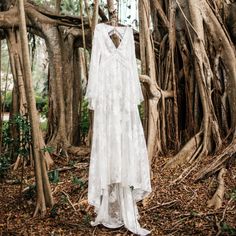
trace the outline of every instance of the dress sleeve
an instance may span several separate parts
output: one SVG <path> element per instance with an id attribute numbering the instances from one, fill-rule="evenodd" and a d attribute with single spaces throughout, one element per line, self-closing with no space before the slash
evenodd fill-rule
<path id="1" fill-rule="evenodd" d="M 131 63 L 133 75 L 132 81 L 134 90 L 135 104 L 139 105 L 144 99 L 143 95 L 139 78 L 138 70 L 137 65 L 135 49 L 135 43 L 132 28 L 131 29 L 131 46 L 130 44 L 131 52 Z"/>
<path id="2" fill-rule="evenodd" d="M 87 100 L 88 100 L 88 108 L 92 110 L 94 110 L 96 106 L 96 102 L 99 94 L 98 93 L 98 84 L 99 86 L 98 77 L 99 79 L 98 73 L 100 60 L 101 52 L 99 42 L 98 32 L 98 28 L 96 25 L 94 32 L 94 34 L 92 42 L 92 47 L 90 60 L 89 67 L 88 79 L 86 91 L 84 98 Z"/>

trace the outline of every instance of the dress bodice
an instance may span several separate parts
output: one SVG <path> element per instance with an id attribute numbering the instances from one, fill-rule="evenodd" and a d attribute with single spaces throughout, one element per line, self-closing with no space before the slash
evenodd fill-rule
<path id="1" fill-rule="evenodd" d="M 98 104 L 105 103 L 100 100 L 108 99 L 111 91 L 113 91 L 113 100 L 121 96 L 127 100 L 127 105 L 134 104 L 139 104 L 144 100 L 139 80 L 135 51 L 135 45 L 132 28 L 128 26 L 116 27 L 118 31 L 123 37 L 118 47 L 115 46 L 112 40 L 109 36 L 109 32 L 114 27 L 103 23 L 98 23 L 95 28 L 92 46 L 89 74 L 87 89 L 85 96 L 89 102 L 89 108 L 94 110 Z"/>

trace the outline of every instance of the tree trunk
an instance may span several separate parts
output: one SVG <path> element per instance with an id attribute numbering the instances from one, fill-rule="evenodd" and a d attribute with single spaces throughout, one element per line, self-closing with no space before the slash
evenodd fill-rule
<path id="1" fill-rule="evenodd" d="M 150 6 L 148 1 L 140 1 L 139 4 L 140 34 L 139 33 L 140 41 L 141 69 L 142 69 L 141 73 L 150 76 L 151 83 L 158 89 L 156 77 L 156 73 L 155 58 L 152 38 L 149 30 L 150 24 L 149 20 L 150 10 Z M 149 156 L 150 164 L 152 163 L 152 159 L 155 154 L 162 151 L 160 143 L 160 117 L 158 109 L 157 111 L 157 106 L 159 99 L 156 99 L 156 97 L 152 97 L 150 98 L 146 96 L 147 100 L 145 102 L 145 117 L 148 117 L 148 121 L 145 121 L 144 126 L 147 137 L 148 154 Z"/>
<path id="2" fill-rule="evenodd" d="M 3 134 L 2 129 L 3 116 L 2 103 L 2 78 L 0 73 L 0 153 L 2 153 L 2 132 Z M 2 44 L 0 40 L 0 71 L 2 71 L 1 66 L 2 50 Z"/>
<path id="3" fill-rule="evenodd" d="M 28 46 L 28 40 L 27 36 L 25 15 L 24 4 L 24 0 L 19 0 L 18 5 L 20 20 L 19 31 L 20 29 L 20 37 L 22 53 L 24 84 L 25 86 L 28 110 L 30 119 L 32 136 L 33 154 L 35 165 L 36 184 L 37 190 L 37 200 L 36 207 L 34 215 L 36 215 L 39 211 L 44 215 L 46 211 L 46 206 L 53 207 L 53 200 L 50 186 L 46 168 L 46 164 L 45 157 L 43 149 L 44 147 L 41 141 L 40 136 L 42 136 L 39 125 L 39 117 L 36 108 L 36 103 L 33 88 L 30 62 Z"/>
<path id="4" fill-rule="evenodd" d="M 144 129 L 147 142 L 150 164 L 159 160 L 152 158 L 158 154 L 174 155 L 165 166 L 169 168 L 174 168 L 178 165 L 187 165 L 183 172 L 174 182 L 181 181 L 188 176 L 200 161 L 208 155 L 215 155 L 212 163 L 197 172 L 195 178 L 198 180 L 219 171 L 235 155 L 236 131 L 236 60 L 235 51 L 236 25 L 235 4 L 225 0 L 217 1 L 209 0 L 189 1 L 185 0 L 151 1 L 144 0 L 139 2 L 139 9 L 140 31 L 136 41 L 137 56 L 141 59 L 141 66 L 142 74 L 139 79 L 143 83 L 144 97 Z M 25 3 L 28 29 L 31 33 L 36 34 L 45 40 L 49 54 L 49 95 L 48 138 L 49 144 L 59 149 L 72 150 L 71 144 L 76 145 L 80 143 L 76 135 L 79 124 L 82 100 L 82 82 L 78 70 L 75 70 L 78 60 L 83 60 L 83 66 L 87 67 L 85 51 L 91 48 L 91 38 L 100 13 L 102 20 L 106 22 L 107 18 L 95 0 L 93 16 L 90 23 L 90 17 L 86 17 L 82 14 L 78 17 L 58 15 L 29 2 Z M 16 30 L 19 24 L 19 20 L 16 7 L 9 8 L 9 4 L 5 4 L 6 8 L 0 14 L 0 27 L 7 30 Z M 83 55 L 78 59 L 79 48 L 83 48 Z M 89 137 L 91 137 L 92 125 L 89 130 Z M 110 10 L 110 14 L 114 14 L 113 6 Z M 17 97 L 14 93 L 14 105 Z M 92 114 L 90 122 L 92 124 Z M 15 106 L 15 110 L 19 109 Z"/>
<path id="5" fill-rule="evenodd" d="M 61 0 L 54 0 L 56 1 L 55 4 L 55 10 L 56 14 L 60 14 L 60 12 Z"/>

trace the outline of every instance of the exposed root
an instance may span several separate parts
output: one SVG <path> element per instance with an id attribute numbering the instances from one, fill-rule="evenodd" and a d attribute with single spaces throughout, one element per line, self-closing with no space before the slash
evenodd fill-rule
<path id="1" fill-rule="evenodd" d="M 90 148 L 83 146 L 79 147 L 71 146 L 67 148 L 67 152 L 70 154 L 77 156 L 85 156 L 89 154 L 90 152 Z"/>
<path id="2" fill-rule="evenodd" d="M 194 155 L 194 159 L 194 160 L 191 161 L 191 164 L 189 160 L 190 165 L 186 168 L 184 170 L 179 176 L 179 177 L 172 181 L 170 185 L 171 185 L 182 182 L 197 166 L 200 161 L 201 161 L 202 157 L 205 157 L 207 152 L 207 151 L 203 146 L 205 145 L 200 145 L 196 151 Z M 197 159 L 195 159 L 196 155 L 197 157 Z M 193 159 L 192 157 L 191 160 L 192 159 Z"/>
<path id="3" fill-rule="evenodd" d="M 44 217 L 46 213 L 46 207 L 41 205 L 38 201 L 34 212 L 33 217 L 36 217 L 40 212 L 41 214 L 41 216 Z"/>
<path id="4" fill-rule="evenodd" d="M 219 185 L 215 193 L 211 199 L 207 202 L 207 206 L 210 207 L 214 207 L 215 211 L 216 210 L 222 207 L 222 203 L 225 190 L 224 177 L 226 173 L 227 172 L 225 168 L 222 168 L 219 173 L 218 178 Z"/>
<path id="5" fill-rule="evenodd" d="M 217 157 L 207 166 L 196 174 L 194 178 L 195 178 L 195 181 L 198 181 L 204 178 L 213 174 L 222 168 L 229 159 L 236 154 L 236 139 L 234 139 L 234 140 L 221 154 Z"/>
<path id="6" fill-rule="evenodd" d="M 152 207 L 147 209 L 144 209 L 142 212 L 154 211 L 152 210 L 159 208 L 166 206 L 169 206 L 170 207 L 174 205 L 179 201 L 177 200 L 173 200 L 173 201 L 161 203 L 158 203 L 158 205 Z"/>
<path id="7" fill-rule="evenodd" d="M 181 150 L 180 152 L 179 152 L 165 164 L 164 168 L 173 168 L 179 165 L 181 165 L 185 163 L 190 161 L 193 156 L 195 156 L 195 154 L 199 148 L 200 143 L 201 139 L 200 136 L 201 132 L 200 132 L 197 134 L 189 140 Z"/>
<path id="8" fill-rule="evenodd" d="M 70 197 L 65 191 L 60 191 L 66 196 L 67 200 L 74 210 L 76 213 L 76 208 L 75 208 L 73 203 L 71 202 Z"/>

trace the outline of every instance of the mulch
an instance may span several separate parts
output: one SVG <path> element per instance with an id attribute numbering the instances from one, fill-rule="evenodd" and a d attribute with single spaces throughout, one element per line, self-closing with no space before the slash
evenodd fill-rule
<path id="1" fill-rule="evenodd" d="M 180 184 L 172 184 L 172 181 L 180 175 L 184 167 L 179 167 L 174 170 L 164 169 L 164 165 L 170 157 L 155 157 L 155 161 L 152 168 L 153 172 L 153 176 L 152 185 L 153 191 L 150 195 L 144 202 L 140 201 L 138 205 L 140 216 L 139 224 L 143 227 L 152 231 L 151 235 L 155 235 L 162 236 L 167 235 L 171 236 L 194 235 L 204 236 L 229 235 L 236 235 L 236 167 L 235 163 L 228 167 L 227 173 L 225 177 L 225 193 L 222 208 L 216 210 L 207 207 L 207 201 L 213 196 L 217 186 L 217 176 L 211 176 L 195 184 L 193 176 L 197 171 L 211 161 L 215 157 L 209 156 L 185 179 Z M 7 182 L 3 180 L 0 184 L 0 235 L 49 235 L 53 236 L 72 235 L 117 235 L 134 235 L 123 227 L 116 229 L 109 229 L 101 225 L 94 227 L 90 226 L 90 221 L 95 218 L 94 208 L 87 203 L 87 191 L 88 165 L 89 161 L 88 157 L 79 158 L 74 156 L 66 157 L 55 156 L 53 169 L 62 168 L 68 166 L 73 168 L 59 172 L 59 178 L 55 183 L 51 183 L 55 204 L 52 209 L 48 209 L 45 216 L 40 216 L 32 217 L 34 212 L 36 197 L 35 189 L 31 188 L 22 194 L 19 193 L 20 189 L 20 180 L 21 172 L 21 168 L 16 171 L 11 170 L 6 177 Z M 24 176 L 23 185 L 23 189 L 34 184 L 34 177 L 33 167 L 26 166 Z"/>

